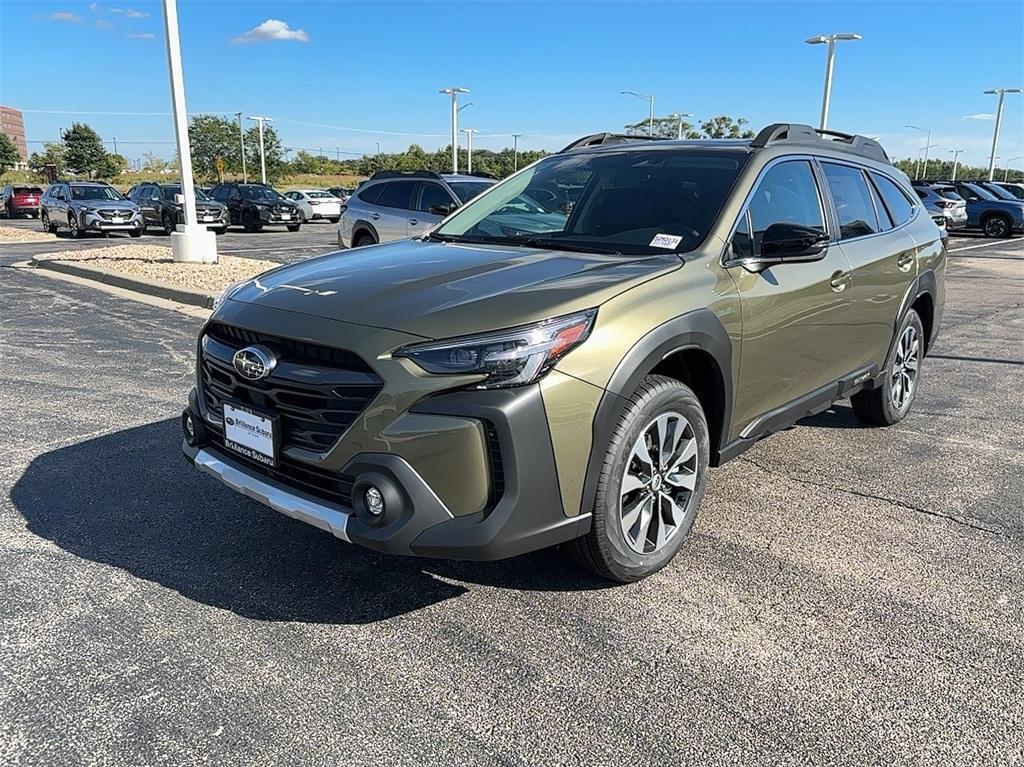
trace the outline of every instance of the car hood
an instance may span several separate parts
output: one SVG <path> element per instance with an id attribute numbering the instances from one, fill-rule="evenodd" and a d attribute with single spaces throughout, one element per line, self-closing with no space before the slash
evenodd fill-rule
<path id="1" fill-rule="evenodd" d="M 347 251 L 340 251 L 275 269 L 243 284 L 230 295 L 231 300 L 370 326 L 398 330 L 428 338 L 440 338 L 518 325 L 601 304 L 618 293 L 657 274 L 680 268 L 683 262 L 675 255 L 621 256 L 555 251 L 518 247 L 427 242 L 411 240 Z"/>
<path id="2" fill-rule="evenodd" d="M 98 209 L 129 209 L 133 210 L 137 209 L 137 205 L 133 202 L 129 200 L 99 200 L 91 199 L 89 200 L 73 200 L 72 204 L 83 207 L 88 207 Z"/>

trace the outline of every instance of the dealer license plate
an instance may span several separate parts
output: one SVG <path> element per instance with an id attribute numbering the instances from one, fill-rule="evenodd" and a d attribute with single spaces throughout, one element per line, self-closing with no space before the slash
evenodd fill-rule
<path id="1" fill-rule="evenodd" d="M 120 224 L 124 223 L 124 221 L 123 217 L 115 216 L 111 218 L 111 220 L 113 224 Z"/>
<path id="2" fill-rule="evenodd" d="M 275 424 L 273 418 L 239 406 L 223 403 L 224 431 L 224 443 L 226 447 L 254 461 L 270 466 L 277 466 Z"/>

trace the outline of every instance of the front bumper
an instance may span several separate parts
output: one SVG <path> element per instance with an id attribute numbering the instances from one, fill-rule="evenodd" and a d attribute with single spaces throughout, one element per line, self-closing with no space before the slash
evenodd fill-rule
<path id="1" fill-rule="evenodd" d="M 135 213 L 129 218 L 122 218 L 121 222 L 117 223 L 113 220 L 104 217 L 98 213 L 84 212 L 81 216 L 81 226 L 85 229 L 96 231 L 127 231 L 138 230 L 142 228 L 142 218 L 139 213 Z"/>
<path id="2" fill-rule="evenodd" d="M 552 443 L 539 384 L 518 389 L 489 391 L 459 391 L 424 397 L 397 417 L 478 421 L 486 430 L 492 455 L 481 464 L 490 468 L 491 497 L 482 510 L 460 515 L 453 514 L 442 498 L 447 493 L 429 483 L 425 476 L 439 478 L 395 453 L 363 450 L 354 455 L 336 473 L 351 478 L 351 491 L 346 503 L 318 493 L 307 484 L 300 486 L 261 468 L 225 448 L 197 391 L 191 392 L 187 413 L 200 428 L 183 440 L 183 453 L 197 468 L 238 491 L 286 515 L 328 531 L 340 539 L 389 554 L 424 556 L 468 560 L 497 560 L 558 544 L 587 533 L 591 515 L 566 516 L 563 510 Z M 380 488 L 387 500 L 384 514 L 375 518 L 364 505 L 365 490 L 371 485 Z M 469 471 L 465 455 L 454 451 L 438 450 L 449 454 L 448 475 Z M 396 450 L 415 437 L 432 438 L 430 433 L 395 439 Z"/>
<path id="3" fill-rule="evenodd" d="M 280 213 L 267 209 L 261 209 L 259 209 L 259 217 L 263 223 L 272 225 L 279 224 L 288 225 L 299 224 L 301 221 L 299 212 L 296 210 L 287 214 Z M 287 218 L 283 217 L 287 215 Z"/>

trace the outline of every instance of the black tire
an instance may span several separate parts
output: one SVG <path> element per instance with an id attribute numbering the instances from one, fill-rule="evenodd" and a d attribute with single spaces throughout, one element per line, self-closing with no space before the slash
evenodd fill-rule
<path id="1" fill-rule="evenodd" d="M 262 228 L 262 224 L 251 210 L 245 210 L 242 214 L 242 225 L 245 231 L 250 233 L 259 232 Z"/>
<path id="2" fill-rule="evenodd" d="M 1012 222 L 1008 217 L 1001 214 L 993 214 L 986 218 L 982 223 L 982 228 L 985 235 L 992 238 L 1003 238 L 1010 237 L 1012 232 Z"/>
<path id="3" fill-rule="evenodd" d="M 227 226 L 222 226 L 224 227 L 219 227 L 214 229 L 213 232 L 214 231 L 216 235 L 222 235 L 226 233 L 228 228 Z"/>
<path id="4" fill-rule="evenodd" d="M 286 229 L 290 232 L 295 232 L 299 231 L 301 224 L 289 224 Z"/>
<path id="5" fill-rule="evenodd" d="M 703 408 L 692 390 L 677 380 L 662 376 L 646 376 L 630 398 L 609 443 L 601 470 L 592 515 L 592 525 L 589 533 L 566 544 L 567 552 L 580 564 L 603 578 L 624 583 L 642 579 L 659 570 L 670 562 L 688 537 L 705 491 L 709 454 L 709 433 Z M 686 419 L 696 444 L 692 473 L 695 483 L 686 501 L 685 513 L 661 548 L 641 554 L 629 543 L 621 525 L 621 491 L 623 479 L 633 460 L 633 448 L 658 417 L 669 413 L 677 413 Z M 659 488 L 652 482 L 635 492 L 642 494 Z M 659 501 L 658 510 L 652 513 L 662 519 L 662 508 Z"/>
<path id="6" fill-rule="evenodd" d="M 363 232 L 357 236 L 353 244 L 353 248 L 363 247 L 377 244 L 377 240 L 370 233 Z"/>
<path id="7" fill-rule="evenodd" d="M 13 218 L 11 211 L 6 202 L 1 210 L 0 208 L 0 214 L 5 218 Z"/>
<path id="8" fill-rule="evenodd" d="M 144 231 L 144 227 L 140 226 L 139 228 L 135 228 L 129 231 L 129 235 L 133 238 L 140 238 Z"/>
<path id="9" fill-rule="evenodd" d="M 921 362 L 924 356 L 926 341 L 920 317 L 914 310 L 909 310 L 895 337 L 895 341 L 886 360 L 884 371 L 876 388 L 859 392 L 851 396 L 851 404 L 854 412 L 858 419 L 866 424 L 878 426 L 888 426 L 900 422 L 909 413 L 920 385 Z M 901 404 L 897 403 L 896 382 L 898 369 L 901 365 L 901 343 L 910 328 L 917 338 L 916 360 L 917 368 L 907 397 Z"/>
<path id="10" fill-rule="evenodd" d="M 340 219 L 340 216 L 333 216 L 328 218 L 329 222 L 333 224 L 337 224 Z"/>
<path id="11" fill-rule="evenodd" d="M 85 233 L 80 226 L 77 216 L 74 213 L 68 212 L 68 224 L 72 238 L 79 239 L 83 238 Z"/>
<path id="12" fill-rule="evenodd" d="M 38 210 L 36 210 L 31 212 L 31 214 L 32 218 L 37 219 L 38 219 L 40 215 Z"/>
<path id="13" fill-rule="evenodd" d="M 176 229 L 176 224 L 166 212 L 164 212 L 161 217 L 161 223 L 164 235 L 170 236 Z"/>
<path id="14" fill-rule="evenodd" d="M 43 231 L 47 233 L 57 233 L 57 226 L 50 221 L 48 213 L 44 210 L 41 214 L 41 223 Z"/>

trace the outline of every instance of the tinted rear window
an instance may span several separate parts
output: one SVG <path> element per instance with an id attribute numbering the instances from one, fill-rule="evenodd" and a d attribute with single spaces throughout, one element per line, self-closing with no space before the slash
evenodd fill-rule
<path id="1" fill-rule="evenodd" d="M 419 182 L 405 181 L 397 181 L 388 183 L 378 199 L 376 204 L 386 207 L 409 210 L 412 209 L 412 201 L 413 195 L 417 188 Z"/>
<path id="2" fill-rule="evenodd" d="M 38 187 L 27 187 L 15 186 L 13 189 L 12 194 L 17 195 L 42 195 L 42 189 Z"/>
<path id="3" fill-rule="evenodd" d="M 487 182 L 449 182 L 449 185 L 463 204 L 467 202 L 493 185 L 493 183 Z"/>
<path id="4" fill-rule="evenodd" d="M 913 212 L 913 206 L 899 187 L 889 179 L 879 174 L 871 173 L 872 179 L 895 226 L 899 226 L 909 220 Z"/>

